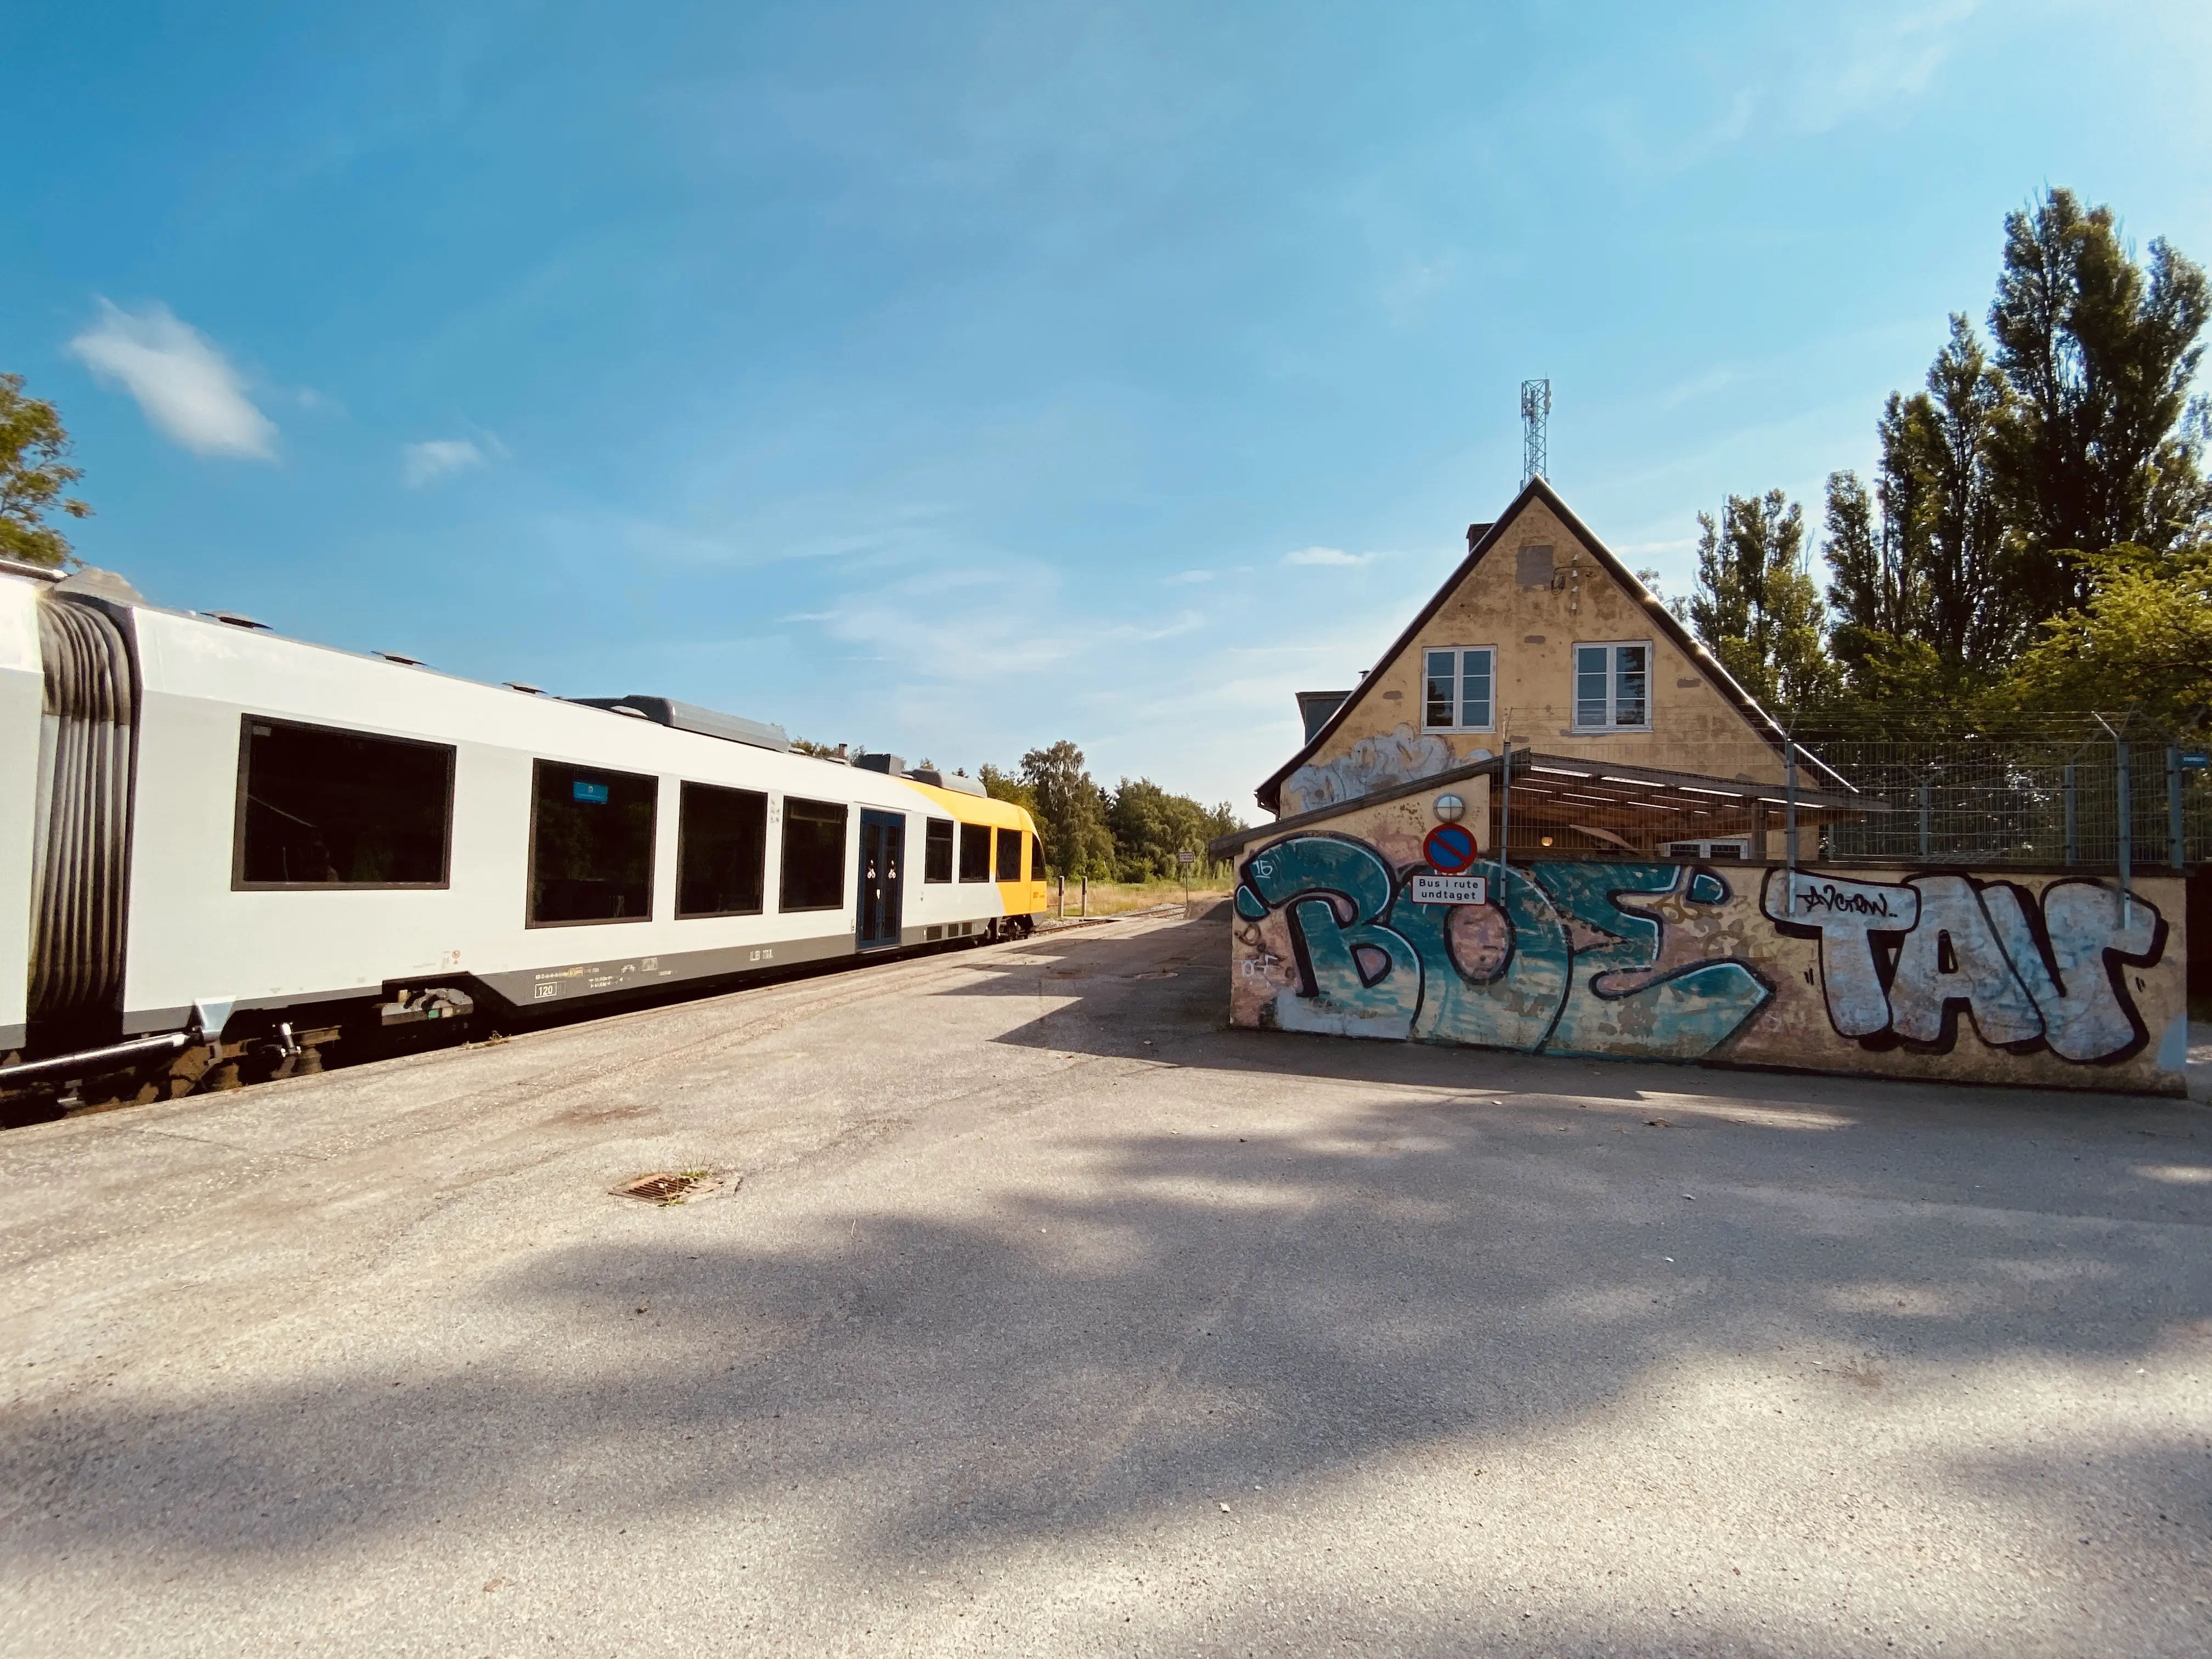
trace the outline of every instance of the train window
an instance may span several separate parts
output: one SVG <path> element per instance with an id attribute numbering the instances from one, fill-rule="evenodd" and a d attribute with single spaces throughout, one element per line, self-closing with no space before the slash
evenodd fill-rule
<path id="1" fill-rule="evenodd" d="M 763 793 L 685 781 L 680 792 L 677 917 L 684 918 L 760 914 L 763 909 L 768 798 Z"/>
<path id="2" fill-rule="evenodd" d="M 963 883 L 990 880 L 991 845 L 992 831 L 989 826 L 963 823 L 960 835 L 959 879 Z"/>
<path id="3" fill-rule="evenodd" d="M 528 925 L 534 926 L 650 920 L 657 778 L 580 768 L 540 760 L 534 766 L 534 811 L 529 874 Z"/>
<path id="4" fill-rule="evenodd" d="M 996 831 L 996 879 L 1002 882 L 1019 881 L 1022 876 L 1023 831 L 1009 829 L 1000 829 Z"/>
<path id="5" fill-rule="evenodd" d="M 842 805 L 788 798 L 784 802 L 780 908 L 784 911 L 836 909 L 842 908 L 848 807 Z"/>
<path id="6" fill-rule="evenodd" d="M 948 883 L 953 880 L 955 824 L 951 821 L 930 819 L 927 821 L 924 879 L 926 883 Z"/>
<path id="7" fill-rule="evenodd" d="M 1042 848 L 1041 840 L 1034 833 L 1030 836 L 1031 879 L 1042 880 L 1046 876 L 1046 867 Z"/>
<path id="8" fill-rule="evenodd" d="M 233 878 L 234 889 L 327 886 L 434 888 L 447 885 L 454 748 L 246 716 L 242 720 Z"/>

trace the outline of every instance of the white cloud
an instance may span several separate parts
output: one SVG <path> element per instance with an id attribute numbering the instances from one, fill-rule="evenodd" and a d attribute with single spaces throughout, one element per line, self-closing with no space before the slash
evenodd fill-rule
<path id="1" fill-rule="evenodd" d="M 138 314 L 125 311 L 102 298 L 100 321 L 70 341 L 69 349 L 105 385 L 118 385 L 134 397 L 149 420 L 167 437 L 197 453 L 273 460 L 276 428 L 246 395 L 241 377 L 211 342 L 157 301 Z"/>
<path id="2" fill-rule="evenodd" d="M 1976 10 L 1978 0 L 1936 0 L 1936 3 L 1884 15 L 1850 12 L 1841 39 L 1816 40 L 1803 68 L 1802 94 L 1796 107 L 1796 122 L 1806 130 L 1819 133 L 1890 102 L 1919 97 L 1927 91 L 1937 70 L 1949 56 L 1962 27 Z"/>
<path id="3" fill-rule="evenodd" d="M 420 488 L 437 479 L 487 465 L 489 459 L 484 449 L 471 439 L 446 439 L 409 443 L 401 446 L 401 465 L 403 483 L 410 489 Z"/>
<path id="4" fill-rule="evenodd" d="M 1214 580 L 1215 573 L 1210 570 L 1200 569 L 1189 569 L 1162 579 L 1164 585 L 1193 585 L 1204 583 Z"/>
<path id="5" fill-rule="evenodd" d="M 1371 563 L 1380 556 L 1373 552 L 1354 555 L 1343 550 L 1320 546 L 1315 546 L 1291 551 L 1285 555 L 1282 562 L 1292 566 L 1358 567 Z"/>

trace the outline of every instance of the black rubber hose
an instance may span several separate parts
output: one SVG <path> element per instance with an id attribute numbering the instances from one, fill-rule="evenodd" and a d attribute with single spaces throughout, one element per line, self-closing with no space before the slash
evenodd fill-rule
<path id="1" fill-rule="evenodd" d="M 44 593 L 38 606 L 45 694 L 41 728 L 28 1012 L 35 1022 L 64 1021 L 112 1012 L 122 988 L 134 708 L 130 647 L 120 628 L 98 608 Z"/>

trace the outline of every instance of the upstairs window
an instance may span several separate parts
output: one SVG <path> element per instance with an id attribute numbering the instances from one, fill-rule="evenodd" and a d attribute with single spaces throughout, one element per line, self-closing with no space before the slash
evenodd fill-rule
<path id="1" fill-rule="evenodd" d="M 1000 882 L 1013 882 L 1021 880 L 1024 834 L 1018 830 L 1000 828 L 996 832 L 996 879 Z"/>
<path id="2" fill-rule="evenodd" d="M 529 926 L 649 920 L 658 779 L 572 766 L 541 760 L 534 765 L 534 810 L 529 878 Z"/>
<path id="3" fill-rule="evenodd" d="M 1433 731 L 1489 731 L 1494 728 L 1494 647 L 1434 648 L 1425 653 L 1424 728 Z"/>
<path id="4" fill-rule="evenodd" d="M 991 878 L 992 830 L 989 826 L 963 822 L 960 827 L 959 862 L 959 879 L 963 882 L 988 881 Z"/>
<path id="5" fill-rule="evenodd" d="M 768 802 L 765 794 L 684 781 L 681 786 L 677 915 L 680 918 L 760 914 L 763 910 Z"/>
<path id="6" fill-rule="evenodd" d="M 933 819 L 927 820 L 924 879 L 926 883 L 949 883 L 953 880 L 955 826 L 952 821 Z"/>
<path id="7" fill-rule="evenodd" d="M 1650 725 L 1650 647 L 1648 642 L 1579 643 L 1574 647 L 1575 679 L 1574 728 L 1578 732 L 1590 732 L 1625 729 L 1649 729 Z"/>
<path id="8" fill-rule="evenodd" d="M 447 884 L 454 748 L 249 717 L 243 725 L 234 886 L 240 889 L 311 886 L 356 887 L 440 887 Z"/>

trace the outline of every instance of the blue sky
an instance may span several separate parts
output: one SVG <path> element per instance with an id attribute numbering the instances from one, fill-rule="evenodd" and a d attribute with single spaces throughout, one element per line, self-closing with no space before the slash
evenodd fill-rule
<path id="1" fill-rule="evenodd" d="M 1853 5 L 1057 6 L 1009 6 L 45 8 L 14 14 L 5 82 L 21 155 L 0 221 L 0 362 L 64 409 L 98 516 L 74 530 L 81 552 L 169 605 L 243 610 L 293 634 L 580 696 L 656 691 L 969 769 L 1067 736 L 1104 781 L 1134 774 L 1253 812 L 1250 789 L 1297 744 L 1294 690 L 1350 684 L 1518 485 L 1517 382 L 1553 378 L 1552 478 L 1614 549 L 1686 586 L 1698 508 L 1778 484 L 1816 507 L 1826 471 L 1867 463 L 1882 396 L 1918 381 L 1953 310 L 1986 311 L 2004 213 L 2051 182 L 2115 205 L 2131 234 L 2212 259 L 2212 8 L 1923 0 Z"/>

